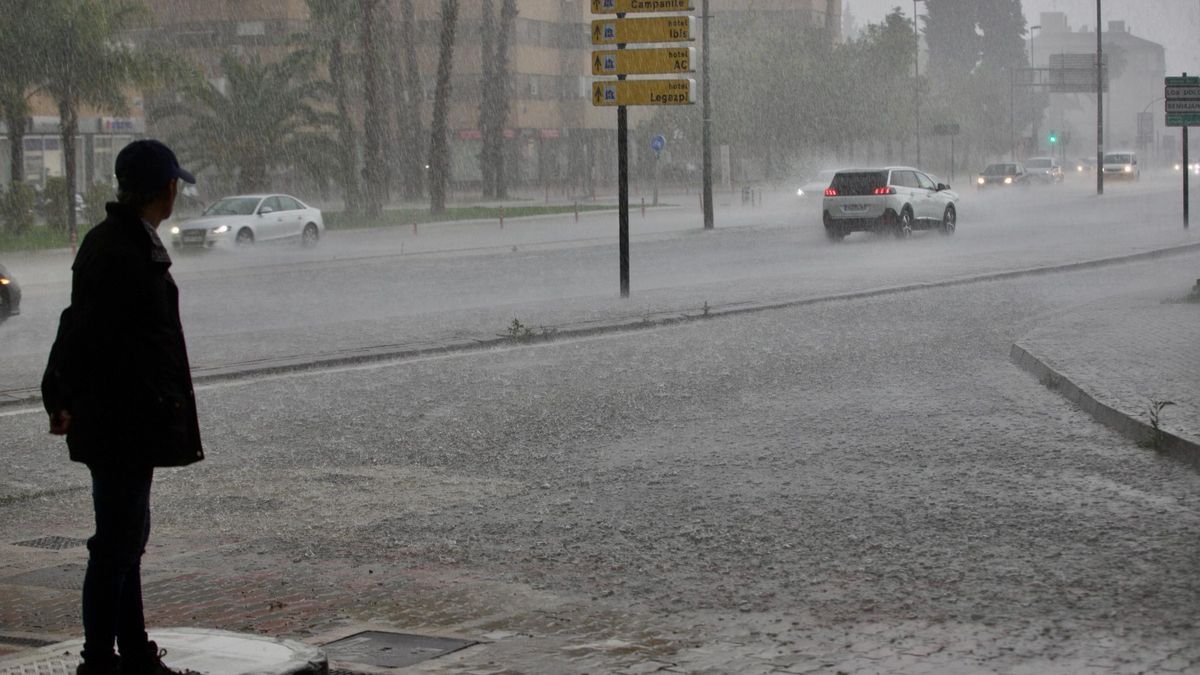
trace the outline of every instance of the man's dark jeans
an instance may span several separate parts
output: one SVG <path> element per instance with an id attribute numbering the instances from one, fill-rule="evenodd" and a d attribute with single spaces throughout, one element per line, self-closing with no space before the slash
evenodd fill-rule
<path id="1" fill-rule="evenodd" d="M 113 467 L 89 465 L 92 477 L 96 532 L 88 541 L 89 557 L 82 597 L 85 640 L 82 656 L 85 662 L 106 662 L 112 660 L 114 641 L 119 645 L 120 653 L 129 655 L 145 653 L 148 637 L 145 630 L 140 573 L 140 564 L 150 532 L 150 494 L 153 472 L 151 467 Z"/>

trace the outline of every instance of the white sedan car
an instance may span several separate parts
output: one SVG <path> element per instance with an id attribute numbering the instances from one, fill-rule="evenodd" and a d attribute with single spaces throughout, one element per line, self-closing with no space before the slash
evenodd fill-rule
<path id="1" fill-rule="evenodd" d="M 170 230 L 171 242 L 176 249 L 205 249 L 220 246 L 247 246 L 259 242 L 297 238 L 304 246 L 315 246 L 325 230 L 320 210 L 308 206 L 292 196 L 280 194 L 262 194 L 226 197 L 212 204 L 198 217 L 172 226 Z"/>

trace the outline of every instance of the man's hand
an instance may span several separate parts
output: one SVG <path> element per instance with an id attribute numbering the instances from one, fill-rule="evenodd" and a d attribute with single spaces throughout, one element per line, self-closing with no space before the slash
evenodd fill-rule
<path id="1" fill-rule="evenodd" d="M 69 411 L 64 409 L 50 414 L 50 426 L 49 433 L 55 435 L 64 435 L 68 433 L 72 419 Z"/>

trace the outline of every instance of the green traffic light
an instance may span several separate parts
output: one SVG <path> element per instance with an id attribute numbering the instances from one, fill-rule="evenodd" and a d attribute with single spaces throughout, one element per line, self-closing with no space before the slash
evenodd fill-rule
<path id="1" fill-rule="evenodd" d="M 1048 137 L 1048 139 L 1049 143 L 1053 144 L 1057 143 L 1057 135 L 1055 132 L 1051 132 Z"/>

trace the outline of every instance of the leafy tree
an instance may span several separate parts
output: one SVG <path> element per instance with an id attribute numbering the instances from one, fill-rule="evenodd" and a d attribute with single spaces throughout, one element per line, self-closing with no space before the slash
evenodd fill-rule
<path id="1" fill-rule="evenodd" d="M 38 45 L 36 57 L 41 59 L 41 89 L 56 101 L 59 111 L 62 149 L 65 163 L 65 191 L 72 196 L 77 192 L 76 139 L 78 132 L 78 111 L 81 104 L 117 113 L 126 110 L 125 87 L 135 83 L 150 83 L 156 72 L 155 62 L 118 39 L 122 32 L 144 24 L 149 14 L 142 3 L 124 0 L 43 0 L 35 4 L 35 21 L 40 21 L 46 39 Z M 76 226 L 76 210 L 69 207 L 66 211 L 65 225 L 73 234 Z"/>
<path id="2" fill-rule="evenodd" d="M 336 182 L 341 186 L 346 214 L 358 214 L 362 207 L 357 153 L 358 137 L 350 110 L 350 78 L 347 72 L 347 54 L 356 8 L 344 0 L 306 0 L 310 15 L 309 44 L 314 45 L 317 55 L 327 60 L 330 86 L 337 116 L 335 126 L 338 141 L 332 155 L 337 161 Z"/>
<path id="3" fill-rule="evenodd" d="M 446 204 L 446 190 L 450 172 L 447 130 L 447 118 L 451 84 L 453 52 L 456 38 L 456 27 L 459 8 L 458 0 L 441 0 L 441 13 L 440 47 L 429 156 L 430 160 L 430 193 L 431 213 L 438 214 L 444 212 Z"/>
<path id="4" fill-rule="evenodd" d="M 193 81 L 183 85 L 183 101 L 156 106 L 152 112 L 163 118 L 179 118 L 187 127 L 174 135 L 173 141 L 194 172 L 212 168 L 226 181 L 236 181 L 237 191 L 244 192 L 262 191 L 270 187 L 269 171 L 290 159 L 296 159 L 303 166 L 322 162 L 337 154 L 337 144 L 329 132 L 336 122 L 335 115 L 318 111 L 316 107 L 327 89 L 312 83 L 313 60 L 312 53 L 297 51 L 279 63 L 265 64 L 256 58 L 244 62 L 229 53 L 221 58 L 221 67 L 226 83 L 224 91 L 208 81 Z"/>

